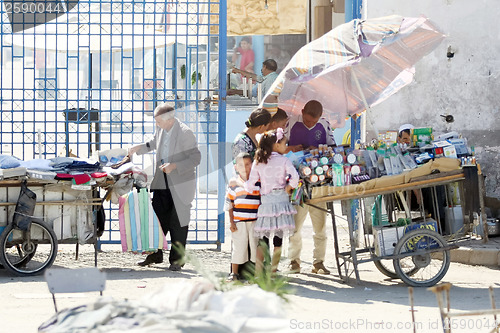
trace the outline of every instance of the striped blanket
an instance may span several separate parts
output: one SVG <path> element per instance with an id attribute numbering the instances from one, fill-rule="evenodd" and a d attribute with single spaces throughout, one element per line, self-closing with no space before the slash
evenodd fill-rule
<path id="1" fill-rule="evenodd" d="M 134 190 L 124 195 L 119 198 L 119 223 L 121 243 L 123 252 L 131 251 L 137 253 L 154 252 L 158 249 L 167 249 L 167 242 L 157 217 L 153 209 L 148 191 L 144 189 L 139 190 L 133 189 Z"/>

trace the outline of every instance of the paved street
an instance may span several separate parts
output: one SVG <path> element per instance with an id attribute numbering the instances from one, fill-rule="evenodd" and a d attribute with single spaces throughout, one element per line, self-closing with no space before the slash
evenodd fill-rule
<path id="1" fill-rule="evenodd" d="M 413 332 L 407 286 L 398 280 L 387 280 L 370 262 L 360 265 L 361 284 L 357 285 L 353 281 L 346 285 L 337 276 L 329 239 L 329 254 L 326 266 L 332 269 L 332 276 L 323 276 L 310 273 L 312 258 L 311 224 L 307 220 L 304 229 L 303 273 L 290 275 L 290 285 L 295 289 L 286 308 L 291 332 Z M 99 265 L 107 274 L 107 284 L 104 295 L 118 299 L 136 300 L 161 288 L 164 283 L 170 283 L 179 279 L 202 279 L 189 263 L 182 272 L 169 272 L 166 263 L 146 268 L 137 268 L 134 263 L 142 256 L 121 253 L 117 246 L 105 246 L 99 256 Z M 0 270 L 0 321 L 2 325 L 0 332 L 36 332 L 37 327 L 54 313 L 51 297 L 43 277 L 13 277 L 4 270 Z M 490 309 L 488 290 L 489 285 L 499 288 L 499 270 L 486 267 L 451 263 L 450 269 L 442 282 L 452 282 L 451 299 L 452 309 L 462 311 Z M 424 288 L 415 289 L 416 324 L 417 332 L 442 332 L 435 295 Z M 221 253 L 204 246 L 191 246 L 205 265 L 222 277 L 226 275 L 229 267 L 229 242 L 225 242 Z M 82 246 L 79 261 L 74 262 L 73 246 L 64 246 L 58 255 L 55 266 L 74 267 L 89 266 L 93 265 L 93 253 L 90 246 Z M 466 317 L 461 320 L 452 322 L 453 332 L 487 332 L 493 321 L 493 317 Z M 59 295 L 58 307 L 63 308 L 88 303 L 99 297 L 97 292 L 73 295 Z M 280 270 L 286 270 L 287 260 L 282 259 Z M 500 296 L 497 289 L 497 301 Z"/>

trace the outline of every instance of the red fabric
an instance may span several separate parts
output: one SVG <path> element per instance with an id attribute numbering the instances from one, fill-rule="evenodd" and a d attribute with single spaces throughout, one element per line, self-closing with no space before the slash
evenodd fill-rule
<path id="1" fill-rule="evenodd" d="M 252 49 L 244 50 L 242 48 L 238 48 L 239 53 L 241 54 L 240 67 L 241 70 L 246 70 L 245 67 L 249 64 L 253 62 L 254 62 L 255 58 L 254 52 Z M 253 72 L 253 68 L 249 71 Z"/>
<path id="2" fill-rule="evenodd" d="M 58 178 L 65 179 L 63 178 L 70 179 L 74 179 L 76 185 L 77 184 L 78 185 L 86 183 L 90 181 L 91 179 L 91 177 L 87 174 L 78 174 L 74 175 L 62 173 L 58 173 L 57 176 Z"/>
<path id="3" fill-rule="evenodd" d="M 94 178 L 99 178 L 106 177 L 107 175 L 107 173 L 99 172 L 94 172 L 96 173 L 92 173 L 91 176 Z"/>
<path id="4" fill-rule="evenodd" d="M 72 179 L 73 177 L 73 175 L 64 173 L 57 173 L 56 177 L 57 176 L 59 178 L 63 178 Z"/>
<path id="5" fill-rule="evenodd" d="M 76 175 L 73 175 L 74 180 L 76 185 L 78 185 L 86 183 L 90 181 L 91 179 L 91 177 L 87 174 L 80 174 Z"/>

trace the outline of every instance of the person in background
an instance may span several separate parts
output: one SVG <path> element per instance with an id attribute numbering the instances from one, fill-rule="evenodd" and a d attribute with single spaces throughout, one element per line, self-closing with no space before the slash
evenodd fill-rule
<path id="1" fill-rule="evenodd" d="M 245 190 L 249 192 L 257 190 L 256 183 L 260 180 L 261 205 L 258 210 L 254 230 L 254 235 L 260 239 L 257 251 L 255 274 L 257 278 L 263 271 L 264 248 L 269 248 L 269 237 L 274 236 L 273 241 L 274 248 L 271 263 L 271 270 L 276 273 L 281 255 L 282 238 L 293 232 L 295 223 L 293 216 L 297 212 L 290 202 L 289 193 L 298 186 L 299 177 L 298 173 L 290 160 L 282 155 L 286 149 L 287 140 L 282 129 L 268 131 L 264 133 L 260 140 L 249 178 L 245 185 Z"/>
<path id="2" fill-rule="evenodd" d="M 239 69 L 247 72 L 254 73 L 255 55 L 252 49 L 252 45 L 251 38 L 247 37 L 243 37 L 240 42 L 238 47 L 234 50 L 232 58 L 232 63 L 235 64 L 238 60 L 238 55 L 240 55 L 239 64 Z"/>
<path id="3" fill-rule="evenodd" d="M 409 148 L 411 145 L 411 141 L 412 143 L 411 136 L 411 132 L 414 127 L 413 125 L 409 124 L 404 124 L 399 127 L 398 134 L 397 142 L 401 144 L 406 144 Z"/>
<path id="4" fill-rule="evenodd" d="M 416 211 L 420 210 L 422 205 L 425 209 L 425 212 L 432 218 L 436 220 L 441 220 L 441 227 L 444 228 L 445 212 L 446 203 L 445 186 L 435 186 L 434 196 L 431 188 L 425 188 L 418 190 L 414 189 L 410 198 L 409 206 L 411 210 Z M 414 128 L 413 124 L 404 124 L 399 127 L 397 142 L 411 148 L 412 142 L 411 134 Z"/>
<path id="5" fill-rule="evenodd" d="M 278 67 L 276 61 L 272 59 L 268 59 L 263 62 L 261 71 L 262 75 L 261 77 L 257 76 L 256 74 L 243 71 L 234 68 L 232 72 L 239 73 L 256 82 L 261 82 L 261 88 L 262 98 L 268 92 L 271 86 L 274 82 L 278 76 L 277 71 L 276 73 Z M 227 95 L 243 95 L 243 91 L 238 89 L 230 89 L 227 91 Z M 254 84 L 252 88 L 252 97 L 258 97 L 258 85 Z"/>
<path id="6" fill-rule="evenodd" d="M 268 130 L 273 130 L 279 128 L 285 128 L 288 120 L 288 116 L 285 111 L 279 108 L 278 107 L 277 111 L 272 117 L 268 127 Z"/>
<path id="7" fill-rule="evenodd" d="M 250 154 L 246 153 L 240 153 L 236 158 L 235 165 L 238 181 L 230 182 L 234 185 L 229 185 L 226 197 L 225 208 L 229 215 L 231 236 L 232 240 L 231 265 L 232 263 L 231 272 L 227 278 L 227 282 L 240 280 L 239 266 L 249 261 L 255 263 L 256 259 L 256 252 L 258 240 L 254 235 L 253 231 L 255 222 L 257 218 L 257 211 L 260 204 L 260 194 L 258 190 L 251 192 L 247 192 L 243 187 L 237 184 L 246 182 L 251 171 L 252 163 L 252 158 Z"/>
<path id="8" fill-rule="evenodd" d="M 276 60 L 282 66 L 280 70 L 280 71 L 284 68 L 286 67 L 291 58 L 289 54 L 285 51 L 277 44 L 273 44 L 270 49 L 269 52 L 269 58 L 272 58 Z"/>
<path id="9" fill-rule="evenodd" d="M 279 128 L 286 128 L 286 126 L 288 122 L 288 116 L 285 111 L 279 108 L 278 107 L 277 111 L 272 117 L 267 130 L 271 130 Z M 287 146 L 286 153 L 291 152 L 289 151 L 296 152 L 303 150 L 303 149 L 302 145 L 297 145 L 293 146 Z"/>
<path id="10" fill-rule="evenodd" d="M 245 123 L 247 129 L 237 135 L 232 145 L 232 155 L 233 161 L 239 153 L 244 152 L 249 153 L 253 158 L 258 145 L 256 135 L 265 132 L 271 119 L 271 114 L 265 109 L 260 108 L 253 110 L 248 119 Z"/>
<path id="11" fill-rule="evenodd" d="M 297 206 L 297 213 L 295 216 L 295 232 L 290 238 L 289 246 L 290 270 L 293 273 L 300 273 L 300 256 L 302 248 L 302 241 L 301 230 L 308 213 L 310 215 L 314 233 L 313 237 L 314 243 L 312 272 L 319 274 L 330 274 L 330 271 L 324 266 L 324 262 L 326 251 L 327 238 L 326 233 L 326 204 L 322 203 L 317 205 L 320 209 L 307 205 L 302 206 Z M 309 149 L 317 148 L 321 144 L 335 145 L 333 132 L 327 120 L 322 117 L 323 109 L 321 103 L 315 100 L 311 100 L 305 104 L 300 116 L 289 119 L 286 132 L 290 146 L 297 145 Z"/>
<path id="12" fill-rule="evenodd" d="M 154 114 L 156 125 L 155 135 L 151 141 L 129 148 L 128 159 L 135 153 L 139 155 L 156 150 L 156 169 L 150 188 L 153 193 L 152 206 L 159 220 L 164 234 L 170 233 L 172 246 L 169 254 L 170 270 L 178 271 L 184 266 L 184 249 L 186 245 L 191 205 L 195 195 L 196 179 L 195 167 L 201 162 L 201 155 L 194 135 L 190 128 L 176 118 L 174 109 L 166 103 L 156 106 Z M 154 253 L 147 256 L 145 260 L 139 263 L 140 266 L 163 262 L 163 253 L 161 249 Z"/>

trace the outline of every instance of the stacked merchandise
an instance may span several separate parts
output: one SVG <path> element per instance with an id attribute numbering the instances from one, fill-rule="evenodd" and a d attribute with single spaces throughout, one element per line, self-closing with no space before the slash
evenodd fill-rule
<path id="1" fill-rule="evenodd" d="M 301 156 L 295 159 L 295 164 L 302 179 L 309 185 L 323 185 L 328 184 L 332 186 L 343 186 L 361 182 L 370 179 L 366 173 L 366 169 L 361 150 L 346 149 L 342 146 L 336 147 L 329 147 L 325 145 L 321 145 L 317 149 L 301 152 Z"/>
<path id="2" fill-rule="evenodd" d="M 342 186 L 361 183 L 365 181 L 383 176 L 397 175 L 416 168 L 420 165 L 436 158 L 444 157 L 461 159 L 463 166 L 475 164 L 474 149 L 467 146 L 467 140 L 461 137 L 455 132 L 443 134 L 434 139 L 431 128 L 417 128 L 412 130 L 411 136 L 412 140 L 411 145 L 396 143 L 397 132 L 389 131 L 379 136 L 378 141 L 374 140 L 369 146 L 362 149 L 345 148 L 344 146 L 330 147 L 326 145 L 321 145 L 316 149 L 303 151 L 298 153 L 292 153 L 288 155 L 292 160 L 305 184 L 309 186 Z"/>

